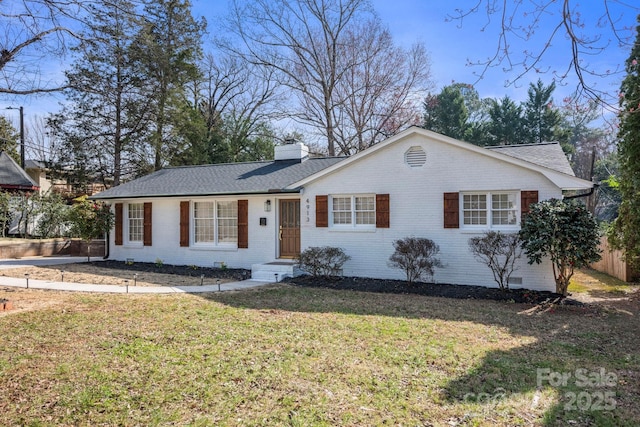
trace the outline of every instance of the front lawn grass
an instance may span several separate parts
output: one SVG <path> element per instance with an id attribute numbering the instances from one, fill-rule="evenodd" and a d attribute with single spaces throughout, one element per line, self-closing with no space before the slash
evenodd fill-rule
<path id="1" fill-rule="evenodd" d="M 528 306 L 496 302 L 354 292 L 278 285 L 248 291 L 205 295 L 74 295 L 65 306 L 8 315 L 0 318 L 0 425 L 296 425 L 466 425 L 635 425 L 640 417 L 640 361 L 637 314 L 594 311 L 577 307 L 559 307 L 533 315 Z M 575 369 L 584 369 L 587 375 L 602 370 L 616 376 L 614 384 L 577 385 Z M 538 386 L 537 369 L 573 376 L 564 384 L 552 385 L 546 376 Z M 607 410 L 597 407 L 598 392 L 612 392 L 616 407 Z M 571 404 L 571 392 L 582 399 Z"/>
<path id="2" fill-rule="evenodd" d="M 638 283 L 628 283 L 608 275 L 604 273 L 589 269 L 577 270 L 571 280 L 568 288 L 569 292 L 586 293 L 603 292 L 613 294 L 625 294 L 638 288 Z"/>

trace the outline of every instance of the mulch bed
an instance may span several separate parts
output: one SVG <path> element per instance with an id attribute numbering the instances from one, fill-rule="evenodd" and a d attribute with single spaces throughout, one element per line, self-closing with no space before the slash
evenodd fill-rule
<path id="1" fill-rule="evenodd" d="M 231 279 L 235 281 L 245 280 L 251 277 L 251 271 L 244 269 L 218 268 L 164 264 L 160 265 L 154 263 L 136 262 L 129 264 L 123 261 L 109 260 L 92 262 L 86 264 L 101 268 L 135 271 L 133 272 L 144 272 L 196 277 L 203 275 L 207 278 Z"/>
<path id="2" fill-rule="evenodd" d="M 371 292 L 403 294 L 411 294 L 462 299 L 480 299 L 532 304 L 538 304 L 548 301 L 557 301 L 561 296 L 555 293 L 543 291 L 536 291 L 524 289 L 512 289 L 504 292 L 497 288 L 489 288 L 481 286 L 423 283 L 416 283 L 410 284 L 405 281 L 350 277 L 325 277 L 300 276 L 284 280 L 288 283 L 305 287 L 317 287 L 341 290 L 349 290 Z M 563 302 L 570 303 L 565 298 Z"/>
<path id="3" fill-rule="evenodd" d="M 351 290 L 369 292 L 421 295 L 461 299 L 477 299 L 503 301 L 519 303 L 536 304 L 560 300 L 565 304 L 577 304 L 577 301 L 565 298 L 556 293 L 523 289 L 512 289 L 508 291 L 480 286 L 424 283 L 416 283 L 410 284 L 406 281 L 351 277 L 329 277 L 300 276 L 292 278 L 287 278 L 282 281 L 299 286 L 326 288 L 340 290 Z M 136 262 L 130 265 L 122 261 L 107 260 L 88 263 L 97 267 L 143 272 L 149 272 L 196 277 L 204 274 L 206 279 L 215 277 L 236 280 L 245 280 L 251 277 L 250 270 L 242 269 L 216 268 L 163 264 Z"/>

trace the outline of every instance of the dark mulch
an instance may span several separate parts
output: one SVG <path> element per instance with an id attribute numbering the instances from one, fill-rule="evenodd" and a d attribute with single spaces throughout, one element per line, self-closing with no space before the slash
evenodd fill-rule
<path id="1" fill-rule="evenodd" d="M 296 285 L 306 287 L 317 287 L 341 290 L 350 290 L 370 292 L 422 295 L 462 299 L 481 299 L 533 304 L 538 304 L 549 301 L 556 301 L 561 295 L 550 292 L 545 292 L 522 289 L 514 289 L 507 291 L 479 286 L 421 283 L 410 284 L 406 281 L 351 277 L 325 277 L 300 276 L 292 278 L 288 278 L 283 281 Z M 216 268 L 163 264 L 136 262 L 130 265 L 123 261 L 107 260 L 89 263 L 98 267 L 143 272 L 149 272 L 196 277 L 204 274 L 206 278 L 222 278 L 236 280 L 242 280 L 251 278 L 251 270 L 241 269 Z M 562 302 L 571 304 L 574 300 L 564 299 Z"/>
<path id="2" fill-rule="evenodd" d="M 164 264 L 160 265 L 153 263 L 136 262 L 129 264 L 123 261 L 109 260 L 93 262 L 88 264 L 98 267 L 139 272 L 149 272 L 165 274 L 198 277 L 203 275 L 207 278 L 214 278 L 238 280 L 243 280 L 251 277 L 251 271 L 244 269 L 216 268 Z"/>
<path id="3" fill-rule="evenodd" d="M 288 283 L 305 287 L 317 287 L 341 290 L 350 290 L 370 292 L 405 294 L 411 294 L 462 299 L 481 299 L 533 304 L 539 304 L 546 301 L 555 301 L 561 296 L 557 293 L 517 289 L 502 291 L 497 288 L 490 288 L 479 286 L 421 283 L 410 284 L 405 281 L 350 277 L 325 277 L 299 276 L 292 278 L 285 279 Z"/>

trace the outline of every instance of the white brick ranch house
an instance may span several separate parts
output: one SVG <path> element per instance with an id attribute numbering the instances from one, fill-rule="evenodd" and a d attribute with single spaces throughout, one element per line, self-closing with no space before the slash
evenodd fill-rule
<path id="1" fill-rule="evenodd" d="M 223 264 L 231 268 L 253 268 L 253 278 L 271 280 L 291 273 L 292 258 L 307 247 L 328 245 L 342 248 L 351 258 L 344 266 L 344 275 L 353 276 L 404 279 L 404 272 L 388 266 L 394 240 L 410 236 L 430 238 L 441 247 L 439 256 L 446 267 L 435 270 L 434 282 L 471 285 L 496 286 L 488 267 L 474 259 L 468 248 L 468 239 L 487 230 L 518 231 L 522 214 L 531 203 L 550 198 L 561 198 L 564 190 L 590 190 L 594 184 L 575 177 L 558 143 L 483 148 L 416 127 L 412 127 L 362 152 L 347 158 L 309 158 L 306 146 L 299 144 L 277 146 L 274 161 L 167 168 L 97 194 L 91 198 L 108 201 L 115 211 L 116 224 L 109 241 L 110 259 L 154 262 L 159 259 L 166 264 L 211 266 Z M 529 265 L 523 256 L 510 286 L 541 290 L 555 290 L 551 264 Z"/>

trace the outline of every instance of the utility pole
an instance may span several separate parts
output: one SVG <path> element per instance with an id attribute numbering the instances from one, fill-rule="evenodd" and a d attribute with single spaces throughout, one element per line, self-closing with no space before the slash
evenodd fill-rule
<path id="1" fill-rule="evenodd" d="M 24 129 L 24 110 L 22 105 L 18 108 L 14 107 L 6 107 L 6 109 L 11 109 L 13 110 L 17 109 L 19 110 L 20 120 L 19 128 L 20 136 L 20 164 L 23 171 L 25 167 L 25 152 Z"/>
<path id="2" fill-rule="evenodd" d="M 19 106 L 20 120 L 20 149 L 21 167 L 24 171 L 25 169 L 25 151 L 24 128 L 24 113 L 23 106 Z"/>

